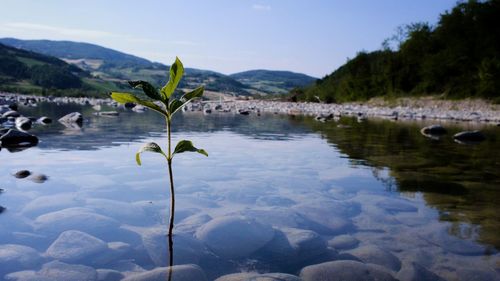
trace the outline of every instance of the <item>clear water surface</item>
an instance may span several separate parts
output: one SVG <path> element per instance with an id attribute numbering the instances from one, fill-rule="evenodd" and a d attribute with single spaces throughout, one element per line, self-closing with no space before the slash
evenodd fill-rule
<path id="1" fill-rule="evenodd" d="M 499 280 L 500 258 L 498 251 L 500 244 L 500 129 L 492 126 L 480 127 L 487 136 L 487 141 L 474 145 L 457 144 L 451 140 L 451 135 L 460 130 L 477 128 L 470 124 L 444 124 L 450 132 L 438 141 L 421 136 L 419 129 L 429 123 L 370 120 L 360 123 L 348 118 L 326 123 L 315 122 L 312 118 L 275 115 L 251 115 L 184 113 L 176 117 L 173 140 L 192 139 L 195 145 L 208 151 L 209 157 L 187 153 L 174 157 L 174 174 L 177 199 L 174 253 L 176 264 L 197 264 L 210 280 L 235 272 L 279 272 L 298 275 L 303 267 L 333 260 L 355 260 L 373 264 L 397 277 L 414 264 L 447 280 Z M 89 275 L 88 280 L 123 277 L 165 266 L 167 262 L 166 234 L 169 200 L 167 169 L 165 160 L 154 154 L 143 154 L 143 167 L 136 166 L 134 154 L 143 143 L 153 141 L 165 145 L 163 120 L 152 112 L 138 113 L 122 109 L 118 117 L 95 116 L 91 107 L 70 104 L 60 105 L 46 103 L 33 107 L 21 107 L 20 112 L 28 116 L 48 116 L 54 119 L 73 111 L 81 111 L 86 118 L 82 128 L 68 128 L 56 122 L 47 126 L 38 125 L 30 131 L 41 139 L 39 145 L 19 152 L 0 151 L 0 205 L 6 208 L 0 215 L 0 280 L 36 280 L 55 260 L 68 265 L 67 270 Z M 19 180 L 12 174 L 25 169 L 49 177 L 44 183 L 33 181 L 33 176 Z"/>

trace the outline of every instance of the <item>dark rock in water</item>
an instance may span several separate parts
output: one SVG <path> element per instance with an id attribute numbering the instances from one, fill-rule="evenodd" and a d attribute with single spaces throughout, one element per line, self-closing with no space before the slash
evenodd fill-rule
<path id="1" fill-rule="evenodd" d="M 4 212 L 6 208 L 5 208 L 2 206 L 0 206 L 0 214 Z"/>
<path id="2" fill-rule="evenodd" d="M 25 117 L 17 117 L 15 120 L 15 124 L 18 129 L 23 130 L 27 130 L 31 129 L 32 125 L 32 121 L 29 118 Z"/>
<path id="3" fill-rule="evenodd" d="M 130 109 L 136 106 L 136 104 L 132 103 L 126 103 L 124 104 L 125 108 L 129 108 Z"/>
<path id="4" fill-rule="evenodd" d="M 48 180 L 48 177 L 46 175 L 40 174 L 36 174 L 38 175 L 34 175 L 28 179 L 32 180 L 31 181 L 38 183 L 42 183 Z"/>
<path id="5" fill-rule="evenodd" d="M 454 135 L 453 138 L 455 140 L 459 142 L 468 143 L 474 143 L 483 141 L 487 138 L 479 131 L 475 130 L 476 131 L 468 131 L 460 132 Z"/>
<path id="6" fill-rule="evenodd" d="M 23 132 L 12 129 L 4 129 L 0 131 L 0 141 L 2 147 L 29 147 L 34 146 L 38 144 L 38 139 L 36 136 Z"/>
<path id="7" fill-rule="evenodd" d="M 238 113 L 242 115 L 248 115 L 251 113 L 247 110 L 240 109 L 239 111 L 238 109 Z"/>
<path id="8" fill-rule="evenodd" d="M 15 118 L 21 116 L 17 111 L 11 110 L 9 111 L 8 111 L 4 113 L 3 113 L 2 117 L 13 117 Z"/>
<path id="9" fill-rule="evenodd" d="M 83 123 L 83 118 L 81 113 L 77 112 L 72 112 L 60 118 L 58 121 L 62 123 L 76 123 L 80 125 Z"/>
<path id="10" fill-rule="evenodd" d="M 38 119 L 37 120 L 38 123 L 44 124 L 48 124 L 52 123 L 52 119 L 48 117 L 42 116 L 44 117 L 41 117 Z"/>
<path id="11" fill-rule="evenodd" d="M 447 133 L 447 130 L 443 127 L 440 125 L 430 125 L 432 126 L 428 126 L 421 129 L 420 132 L 425 136 L 429 136 L 427 135 L 433 136 L 437 136 L 442 135 Z"/>
<path id="12" fill-rule="evenodd" d="M 31 175 L 31 172 L 27 170 L 21 170 L 17 172 L 13 175 L 17 178 L 25 178 Z"/>
<path id="13" fill-rule="evenodd" d="M 11 103 L 13 104 L 9 104 L 8 107 L 10 109 L 14 111 L 17 111 L 18 109 L 18 105 L 15 103 Z"/>
<path id="14" fill-rule="evenodd" d="M 6 191 L 2 188 L 0 188 L 0 193 L 4 193 L 2 192 Z"/>

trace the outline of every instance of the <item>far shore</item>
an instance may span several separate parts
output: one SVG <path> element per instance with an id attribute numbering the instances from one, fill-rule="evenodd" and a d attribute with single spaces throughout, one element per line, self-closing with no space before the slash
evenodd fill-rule
<path id="1" fill-rule="evenodd" d="M 482 123 L 500 126 L 500 104 L 493 104 L 480 99 L 444 100 L 432 97 L 412 98 L 403 98 L 387 101 L 380 98 L 371 100 L 367 102 L 358 102 L 338 104 L 313 103 L 305 102 L 292 102 L 250 99 L 246 100 L 225 97 L 223 100 L 215 100 L 203 101 L 201 106 L 192 106 L 192 110 L 201 110 L 210 108 L 214 110 L 238 113 L 244 111 L 259 113 L 263 112 L 279 114 L 316 116 L 320 121 L 342 116 L 354 116 L 360 118 L 376 117 L 397 120 L 423 120 L 430 119 L 448 121 Z M 12 102 L 24 102 L 28 100 L 35 102 L 45 101 L 50 102 L 87 104 L 92 105 L 100 105 L 107 104 L 113 106 L 118 105 L 109 98 L 65 97 L 46 97 L 31 95 L 26 95 L 0 92 L 0 105 L 8 100 Z"/>

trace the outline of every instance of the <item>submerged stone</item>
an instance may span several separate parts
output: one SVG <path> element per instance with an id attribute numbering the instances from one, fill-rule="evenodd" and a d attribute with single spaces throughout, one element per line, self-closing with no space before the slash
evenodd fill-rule
<path id="1" fill-rule="evenodd" d="M 227 216 L 213 219 L 209 222 L 198 229 L 195 235 L 199 240 L 203 242 L 213 251 L 218 255 L 225 258 L 235 258 L 246 257 L 259 249 L 272 239 L 274 235 L 274 230 L 268 225 L 261 224 L 254 220 L 239 216 Z"/>
<path id="2" fill-rule="evenodd" d="M 22 270 L 35 268 L 40 265 L 43 261 L 42 256 L 35 249 L 23 245 L 11 244 L 0 245 L 0 277 L 8 273 L 14 272 Z"/>
<path id="3" fill-rule="evenodd" d="M 365 246 L 357 248 L 348 252 L 349 253 L 358 258 L 362 261 L 366 263 L 371 263 L 383 266 L 391 270 L 395 271 L 399 271 L 401 268 L 401 262 L 398 258 L 388 251 L 372 245 L 367 245 L 369 246 Z"/>
<path id="4" fill-rule="evenodd" d="M 352 280 L 375 281 L 397 281 L 392 275 L 377 268 L 360 262 L 343 260 L 344 261 L 335 261 L 318 264 L 305 267 L 301 270 L 300 275 L 303 281 L 341 281 Z"/>
<path id="5" fill-rule="evenodd" d="M 63 262 L 74 263 L 82 263 L 91 264 L 95 256 L 107 250 L 107 244 L 103 241 L 84 232 L 71 230 L 62 233 L 52 244 L 46 251 L 46 255 Z"/>
<path id="6" fill-rule="evenodd" d="M 178 265 L 172 267 L 172 281 L 207 281 L 207 278 L 204 272 L 199 266 L 192 264 L 185 265 Z M 163 281 L 168 280 L 168 278 L 170 267 L 161 267 L 152 270 L 141 273 L 135 274 L 127 277 L 122 280 L 124 281 Z"/>
<path id="7" fill-rule="evenodd" d="M 328 245 L 338 250 L 343 250 L 355 248 L 359 243 L 359 240 L 355 238 L 350 235 L 340 235 L 335 237 L 328 241 Z"/>
<path id="8" fill-rule="evenodd" d="M 446 281 L 444 279 L 420 265 L 414 262 L 404 265 L 402 269 L 398 272 L 396 276 L 399 280 L 406 281 Z"/>
<path id="9" fill-rule="evenodd" d="M 36 274 L 44 278 L 48 278 L 53 281 L 66 281 L 70 280 L 87 281 L 97 281 L 97 274 L 96 270 L 91 267 L 86 266 L 82 265 L 77 265 L 69 264 L 58 261 L 53 261 L 44 265 L 40 271 Z"/>
<path id="10" fill-rule="evenodd" d="M 294 275 L 282 273 L 266 273 L 262 274 L 250 272 L 245 272 L 241 273 L 236 273 L 225 275 L 214 280 L 217 281 L 302 281 L 302 279 Z"/>

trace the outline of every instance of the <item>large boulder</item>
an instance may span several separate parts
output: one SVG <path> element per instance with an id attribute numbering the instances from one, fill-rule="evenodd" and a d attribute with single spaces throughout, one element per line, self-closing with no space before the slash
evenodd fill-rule
<path id="1" fill-rule="evenodd" d="M 274 235 L 274 231 L 271 226 L 262 224 L 254 220 L 239 216 L 227 216 L 213 219 L 198 229 L 195 235 L 198 239 L 206 244 L 216 254 L 224 258 L 238 258 L 245 257 L 253 253 L 263 246 L 272 239 Z"/>
<path id="2" fill-rule="evenodd" d="M 83 232 L 74 230 L 70 230 L 62 233 L 59 236 L 46 251 L 46 256 L 51 257 L 60 261 L 69 263 L 92 264 L 96 256 L 102 255 L 108 248 L 105 242 L 95 237 Z"/>
<path id="3" fill-rule="evenodd" d="M 176 281 L 206 281 L 207 277 L 203 271 L 199 266 L 191 264 L 185 265 L 178 265 L 172 267 L 172 276 L 171 280 Z M 132 275 L 125 278 L 121 281 L 161 281 L 170 280 L 168 279 L 170 267 L 161 267 L 152 270 Z"/>
<path id="4" fill-rule="evenodd" d="M 23 132 L 12 129 L 2 129 L 0 132 L 0 142 L 2 147 L 27 147 L 34 146 L 38 144 L 38 139 L 36 136 Z"/>
<path id="5" fill-rule="evenodd" d="M 340 261 L 335 261 L 318 264 L 305 267 L 301 270 L 300 275 L 303 281 L 343 281 L 347 280 L 352 281 L 397 281 L 392 275 L 373 266 L 365 264 L 360 262 L 347 260 Z"/>

